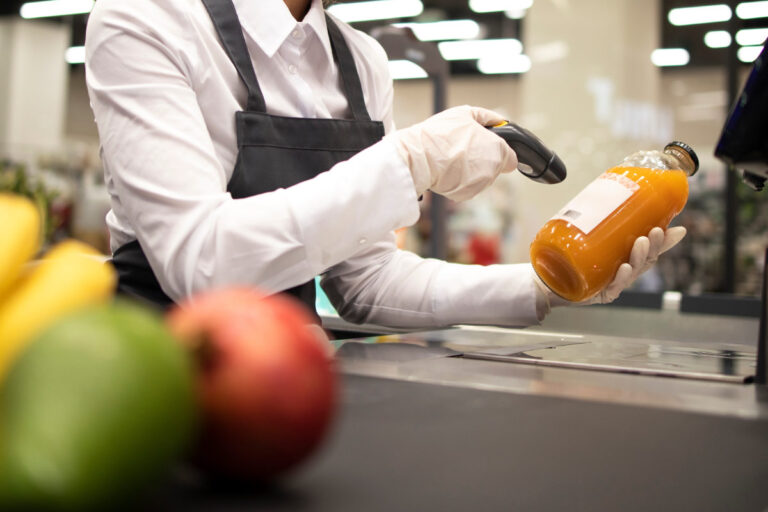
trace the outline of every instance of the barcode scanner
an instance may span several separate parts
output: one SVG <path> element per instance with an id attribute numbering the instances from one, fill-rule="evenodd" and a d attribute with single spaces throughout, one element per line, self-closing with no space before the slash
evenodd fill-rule
<path id="1" fill-rule="evenodd" d="M 504 139 L 517 155 L 518 161 L 518 169 L 522 174 L 535 181 L 550 184 L 561 183 L 566 177 L 566 167 L 559 157 L 542 142 L 538 137 L 528 130 L 516 124 L 507 121 L 487 128 Z"/>

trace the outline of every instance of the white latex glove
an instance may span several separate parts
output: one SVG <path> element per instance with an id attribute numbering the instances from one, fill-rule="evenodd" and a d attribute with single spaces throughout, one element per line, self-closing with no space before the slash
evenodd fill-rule
<path id="1" fill-rule="evenodd" d="M 393 142 L 412 173 L 417 195 L 422 195 L 427 189 L 456 201 L 461 201 L 471 198 L 491 184 L 501 172 L 510 172 L 516 170 L 518 162 L 516 154 L 503 139 L 485 128 L 503 121 L 501 116 L 490 110 L 465 105 L 448 109 L 410 127 L 392 132 L 386 138 Z"/>
<path id="2" fill-rule="evenodd" d="M 612 282 L 594 296 L 581 302 L 573 302 L 565 300 L 554 293 L 534 274 L 534 279 L 537 285 L 537 308 L 540 320 L 548 313 L 551 307 L 566 305 L 606 304 L 613 301 L 642 274 L 655 264 L 659 255 L 669 250 L 683 239 L 686 233 L 686 228 L 679 226 L 667 229 L 666 231 L 659 227 L 654 227 L 647 236 L 642 236 L 636 239 L 630 254 L 629 262 L 621 264 Z"/>

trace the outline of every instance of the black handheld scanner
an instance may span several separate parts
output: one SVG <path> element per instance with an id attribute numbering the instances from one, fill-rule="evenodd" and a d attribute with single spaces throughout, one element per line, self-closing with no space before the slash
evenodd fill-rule
<path id="1" fill-rule="evenodd" d="M 561 183 L 566 177 L 566 167 L 559 157 L 542 142 L 538 137 L 528 130 L 513 123 L 505 122 L 487 128 L 504 139 L 517 155 L 519 171 L 532 180 L 543 183 L 552 184 Z"/>

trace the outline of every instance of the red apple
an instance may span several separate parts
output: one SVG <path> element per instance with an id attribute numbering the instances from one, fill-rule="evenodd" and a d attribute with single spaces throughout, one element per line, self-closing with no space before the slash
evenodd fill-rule
<path id="1" fill-rule="evenodd" d="M 204 293 L 172 309 L 167 319 L 172 332 L 189 347 L 198 363 L 197 384 L 203 424 L 194 459 L 204 469 L 217 475 L 244 480 L 266 480 L 281 474 L 303 461 L 322 441 L 332 418 L 336 400 L 337 380 L 327 340 L 321 340 L 309 314 L 298 301 L 283 295 L 265 296 L 251 289 L 232 288 Z"/>

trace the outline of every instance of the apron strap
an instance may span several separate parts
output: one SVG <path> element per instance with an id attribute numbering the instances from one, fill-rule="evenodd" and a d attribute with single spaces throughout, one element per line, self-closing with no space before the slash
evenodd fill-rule
<path id="1" fill-rule="evenodd" d="M 202 0 L 212 20 L 220 41 L 246 87 L 248 92 L 247 106 L 245 110 L 266 113 L 266 103 L 258 82 L 244 38 L 242 28 L 232 0 Z M 326 12 L 325 17 L 332 48 L 334 59 L 338 64 L 348 103 L 354 119 L 360 121 L 370 121 L 371 119 L 366 106 L 362 89 L 354 59 L 339 28 Z"/>
<path id="2" fill-rule="evenodd" d="M 241 25 L 234 6 L 231 0 L 202 0 L 209 13 L 221 42 L 230 59 L 235 66 L 240 77 L 248 91 L 247 105 L 246 110 L 266 113 L 266 104 L 257 80 L 243 34 Z"/>
<path id="3" fill-rule="evenodd" d="M 344 87 L 349 105 L 355 120 L 362 121 L 371 121 L 365 102 L 362 89 L 354 59 L 338 27 L 329 15 L 326 12 L 325 17 L 334 57 L 338 63 Z"/>

